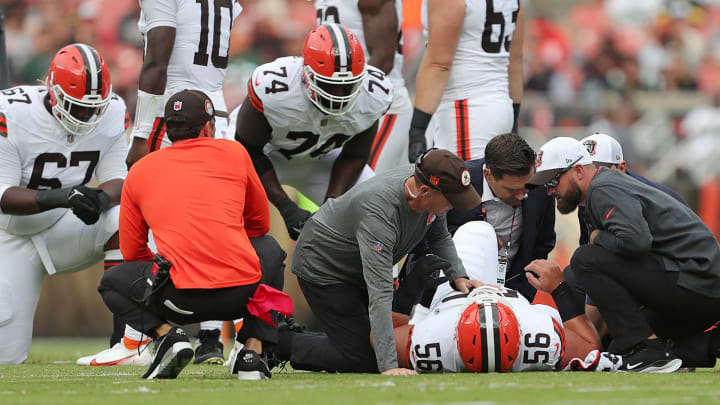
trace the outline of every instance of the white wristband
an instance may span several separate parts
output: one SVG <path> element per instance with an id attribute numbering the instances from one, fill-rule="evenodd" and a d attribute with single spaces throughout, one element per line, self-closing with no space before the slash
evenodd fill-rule
<path id="1" fill-rule="evenodd" d="M 154 122 L 157 117 L 163 116 L 164 100 L 164 95 L 157 95 L 138 90 L 135 118 L 134 125 L 132 131 L 131 137 L 136 137 L 144 139 L 148 138 L 153 127 Z"/>

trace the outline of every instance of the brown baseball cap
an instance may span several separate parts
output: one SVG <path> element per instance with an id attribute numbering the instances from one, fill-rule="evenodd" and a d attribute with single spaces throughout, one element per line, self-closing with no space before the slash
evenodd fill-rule
<path id="1" fill-rule="evenodd" d="M 166 123 L 169 127 L 176 128 L 181 127 L 190 128 L 200 126 L 213 119 L 215 111 L 213 103 L 207 95 L 201 91 L 197 90 L 183 90 L 171 96 L 168 100 L 165 106 L 164 117 Z"/>
<path id="2" fill-rule="evenodd" d="M 441 192 L 456 210 L 461 211 L 469 211 L 481 204 L 482 201 L 480 196 L 471 184 L 471 180 L 470 173 L 464 161 L 454 154 L 447 150 L 441 149 L 431 149 L 417 159 L 415 171 L 423 181 L 429 186 Z"/>

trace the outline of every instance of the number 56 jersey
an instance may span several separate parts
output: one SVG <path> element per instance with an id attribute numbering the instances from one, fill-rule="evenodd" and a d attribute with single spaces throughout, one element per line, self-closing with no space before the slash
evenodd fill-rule
<path id="1" fill-rule="evenodd" d="M 20 86 L 0 91 L 0 199 L 7 189 L 14 186 L 32 189 L 54 189 L 89 183 L 94 176 L 101 183 L 114 179 L 124 179 L 127 173 L 124 160 L 127 153 L 127 144 L 125 132 L 130 120 L 124 101 L 114 94 L 97 127 L 89 134 L 82 136 L 70 136 L 45 107 L 43 101 L 48 92 L 45 86 Z M 47 229 L 63 216 L 68 209 L 59 208 L 32 215 L 19 216 L 0 213 L 0 229 L 15 235 L 32 235 Z"/>
<path id="2" fill-rule="evenodd" d="M 412 330 L 408 347 L 408 358 L 412 367 L 419 372 L 469 372 L 458 353 L 456 337 L 457 326 L 460 315 L 466 307 L 465 300 L 466 294 L 455 292 L 436 304 L 425 318 L 415 324 Z M 560 360 L 565 346 L 564 332 L 559 314 L 554 308 L 544 305 L 532 305 L 515 290 L 503 289 L 502 293 L 511 305 L 520 327 L 520 345 L 518 356 L 512 367 L 512 372 L 529 371 L 552 371 Z"/>
<path id="3" fill-rule="evenodd" d="M 362 83 L 362 89 L 354 106 L 344 114 L 335 116 L 324 114 L 312 104 L 307 96 L 303 76 L 303 59 L 299 57 L 283 57 L 255 69 L 248 86 L 248 99 L 257 110 L 263 113 L 272 128 L 271 140 L 265 147 L 265 153 L 271 157 L 286 160 L 302 157 L 306 159 L 313 159 L 321 157 L 333 150 L 340 148 L 353 136 L 370 128 L 389 108 L 392 102 L 393 94 L 393 85 L 382 71 L 369 65 Z M 233 111 L 231 122 L 237 117 L 237 111 Z"/>

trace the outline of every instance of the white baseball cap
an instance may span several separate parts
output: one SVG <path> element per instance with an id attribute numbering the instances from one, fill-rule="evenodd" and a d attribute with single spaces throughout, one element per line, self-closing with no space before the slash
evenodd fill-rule
<path id="1" fill-rule="evenodd" d="M 544 144 L 537 154 L 535 168 L 535 173 L 527 184 L 537 186 L 544 185 L 556 176 L 559 172 L 567 170 L 574 166 L 592 164 L 593 162 L 585 146 L 579 141 L 573 138 L 567 137 L 557 137 Z"/>
<path id="2" fill-rule="evenodd" d="M 621 146 L 615 139 L 608 135 L 600 133 L 594 133 L 594 134 L 583 139 L 581 142 L 587 149 L 593 161 L 593 162 L 615 164 L 620 164 L 623 160 L 623 154 Z"/>

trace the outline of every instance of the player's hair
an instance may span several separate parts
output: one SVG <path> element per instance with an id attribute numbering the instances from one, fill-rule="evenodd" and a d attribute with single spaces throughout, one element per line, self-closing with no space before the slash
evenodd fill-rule
<path id="1" fill-rule="evenodd" d="M 202 125 L 191 127 L 173 125 L 172 123 L 166 123 L 166 134 L 170 140 L 170 141 L 175 142 L 179 140 L 183 140 L 197 138 L 202 130 L 205 124 L 203 123 Z"/>
<path id="2" fill-rule="evenodd" d="M 527 143 L 524 139 L 517 135 L 510 133 L 500 135 L 496 136 L 490 140 L 485 149 L 485 164 L 495 178 L 500 179 L 506 174 L 518 176 L 526 175 L 531 172 L 535 163 L 535 152 Z"/>

